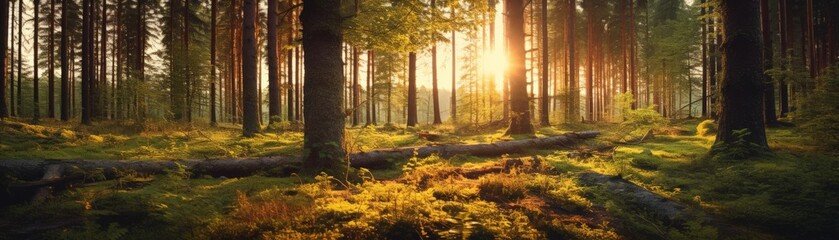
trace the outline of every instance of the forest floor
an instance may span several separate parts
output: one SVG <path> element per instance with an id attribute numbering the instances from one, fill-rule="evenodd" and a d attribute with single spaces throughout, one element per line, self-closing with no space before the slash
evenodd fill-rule
<path id="1" fill-rule="evenodd" d="M 538 150 L 495 158 L 468 156 L 414 158 L 404 160 L 391 169 L 352 172 L 362 181 L 345 181 L 346 176 L 321 176 L 311 179 L 262 175 L 239 178 L 191 176 L 186 169 L 173 169 L 164 175 L 150 176 L 127 172 L 114 180 L 79 184 L 40 204 L 19 204 L 0 208 L 0 234 L 0 239 L 38 238 L 57 239 L 395 239 L 637 239 L 826 239 L 839 233 L 839 153 L 818 148 L 794 128 L 774 128 L 767 131 L 773 154 L 735 161 L 704 158 L 715 137 L 697 135 L 698 119 L 673 123 L 638 144 L 616 144 L 610 141 L 619 128 L 615 125 L 566 125 L 540 129 L 538 136 L 588 129 L 600 129 L 605 135 L 568 150 Z M 264 133 L 253 139 L 241 138 L 236 125 L 182 127 L 176 124 L 145 124 L 141 131 L 133 124 L 99 123 L 92 128 L 50 121 L 37 126 L 12 120 L 0 124 L 0 159 L 198 159 L 300 154 L 302 134 L 289 125 L 277 133 Z M 504 140 L 498 128 L 475 134 L 456 133 L 451 125 L 437 128 L 426 126 L 415 129 L 392 127 L 351 128 L 347 134 L 358 150 L 444 143 L 472 143 Z M 634 203 L 605 187 L 586 183 L 580 176 L 589 172 L 618 177 L 685 207 L 686 216 L 678 221 L 661 220 L 654 211 Z M 530 167 L 466 177 L 461 172 L 495 166 L 519 157 L 539 159 L 539 165 L 529 161 Z M 430 131 L 443 136 L 433 142 L 416 136 L 417 131 Z"/>

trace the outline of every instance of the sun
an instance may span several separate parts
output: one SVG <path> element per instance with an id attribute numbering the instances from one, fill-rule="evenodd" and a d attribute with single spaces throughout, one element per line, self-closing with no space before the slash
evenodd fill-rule
<path id="1" fill-rule="evenodd" d="M 494 77 L 495 86 L 497 86 L 497 90 L 501 90 L 505 72 L 508 66 L 508 60 L 507 56 L 503 53 L 502 49 L 497 49 L 494 51 L 487 51 L 482 54 L 480 63 L 481 61 L 480 69 L 481 73 L 488 77 Z"/>

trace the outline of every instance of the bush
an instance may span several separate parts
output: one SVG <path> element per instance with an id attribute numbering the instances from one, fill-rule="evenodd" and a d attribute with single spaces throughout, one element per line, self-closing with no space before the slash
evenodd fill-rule
<path id="1" fill-rule="evenodd" d="M 483 199 L 502 202 L 512 202 L 524 198 L 527 191 L 526 184 L 518 178 L 507 174 L 492 174 L 480 178 L 480 183 L 478 187 L 479 191 L 479 196 Z"/>
<path id="2" fill-rule="evenodd" d="M 839 115 L 837 111 L 839 108 L 839 66 L 829 68 L 820 78 L 817 82 L 815 91 L 809 97 L 805 99 L 800 111 L 800 129 L 807 134 L 818 144 L 824 147 L 829 148 L 839 147 Z"/>
<path id="3" fill-rule="evenodd" d="M 705 120 L 698 124 L 696 128 L 696 132 L 697 136 L 709 136 L 717 134 L 718 130 L 718 126 L 716 122 L 714 120 L 708 119 L 709 120 Z"/>
<path id="4" fill-rule="evenodd" d="M 631 94 L 620 94 L 617 98 L 619 110 L 623 114 L 624 120 L 621 124 L 620 134 L 630 137 L 641 137 L 647 134 L 647 132 L 660 128 L 670 122 L 655 110 L 655 106 L 650 106 L 646 108 L 642 108 L 632 109 L 633 98 Z"/>

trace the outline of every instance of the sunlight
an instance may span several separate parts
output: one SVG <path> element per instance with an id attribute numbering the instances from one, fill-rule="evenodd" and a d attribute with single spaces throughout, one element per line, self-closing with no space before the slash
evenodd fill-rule
<path id="1" fill-rule="evenodd" d="M 487 51 L 482 54 L 480 68 L 483 75 L 495 77 L 495 83 L 497 87 L 502 87 L 504 77 L 504 73 L 508 65 L 508 60 L 506 54 L 503 53 L 503 49 L 497 48 L 496 47 L 495 51 Z"/>

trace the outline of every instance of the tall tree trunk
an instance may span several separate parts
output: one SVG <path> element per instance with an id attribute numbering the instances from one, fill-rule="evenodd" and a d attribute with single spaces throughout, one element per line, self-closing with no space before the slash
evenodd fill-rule
<path id="1" fill-rule="evenodd" d="M 566 40 L 568 51 L 568 83 L 566 91 L 568 95 L 567 102 L 568 102 L 565 115 L 566 117 L 566 122 L 576 122 L 580 119 L 578 117 L 579 109 L 578 69 L 575 50 L 576 44 L 575 30 L 576 12 L 576 0 L 568 0 L 568 8 L 569 13 L 567 16 L 566 25 Z"/>
<path id="2" fill-rule="evenodd" d="M 91 118 L 92 110 L 91 87 L 93 79 L 93 39 L 94 35 L 93 26 L 93 0 L 83 0 L 83 8 L 82 47 L 82 105 L 81 109 L 82 115 L 82 124 L 88 125 L 92 124 Z"/>
<path id="3" fill-rule="evenodd" d="M 450 116 L 452 124 L 457 124 L 457 88 L 456 83 L 457 79 L 456 74 L 457 60 L 456 35 L 456 31 L 453 30 L 451 33 L 452 61 L 452 78 L 451 83 Z M 456 10 L 452 6 L 452 15 L 454 16 Z"/>
<path id="4" fill-rule="evenodd" d="M 146 0 L 138 0 L 138 15 L 137 17 L 139 25 L 139 29 L 136 46 L 135 60 L 134 73 L 137 80 L 141 84 L 145 84 L 145 51 L 147 23 L 146 22 Z M 135 117 L 140 121 L 144 121 L 147 108 L 145 98 L 147 97 L 134 92 L 135 99 L 134 103 L 136 112 Z"/>
<path id="5" fill-rule="evenodd" d="M 806 12 L 805 19 L 806 29 L 803 30 L 806 31 L 808 51 L 808 58 L 810 74 L 810 77 L 815 79 L 817 77 L 818 73 L 816 61 L 816 50 L 814 28 L 814 17 L 813 0 L 806 0 Z"/>
<path id="6" fill-rule="evenodd" d="M 10 10 L 9 1 L 2 1 L 0 4 L 0 52 L 0 64 L 2 64 L 2 72 L 0 72 L 0 119 L 9 117 L 9 112 L 7 106 L 6 94 L 8 62 L 8 49 L 7 51 L 8 46 L 9 14 Z"/>
<path id="7" fill-rule="evenodd" d="M 702 40 L 701 46 L 702 56 L 701 63 L 702 61 L 702 91 L 701 95 L 702 109 L 701 117 L 708 117 L 708 63 L 708 22 L 706 12 L 707 7 L 705 5 L 707 0 L 702 0 L 700 4 L 701 6 L 700 14 L 703 19 L 701 20 Z"/>
<path id="8" fill-rule="evenodd" d="M 193 100 L 193 81 L 191 64 L 184 64 L 185 70 L 185 86 L 183 90 L 185 95 L 185 102 L 183 112 L 186 116 L 187 122 L 192 122 L 192 108 L 194 103 Z M 183 47 L 186 61 L 191 61 L 191 51 L 190 47 L 191 41 L 191 28 L 190 13 L 191 9 L 190 4 L 190 0 L 184 0 L 183 15 L 184 24 L 183 35 L 184 33 L 183 42 Z M 256 53 L 254 51 L 254 57 L 256 57 Z M 253 30 L 254 34 L 257 30 Z M 254 36 L 254 42 L 256 41 Z M 256 5 L 253 6 L 255 9 Z"/>
<path id="9" fill-rule="evenodd" d="M 366 82 L 365 111 L 366 115 L 365 122 L 366 122 L 365 126 L 370 125 L 371 125 L 371 114 L 372 110 L 371 97 L 371 92 L 370 90 L 372 86 L 371 81 L 371 57 L 371 52 L 369 49 L 367 52 L 366 77 L 366 79 L 365 84 Z"/>
<path id="10" fill-rule="evenodd" d="M 505 4 L 506 20 L 506 24 L 505 28 L 509 54 L 509 66 L 507 70 L 506 77 L 509 81 L 510 85 L 510 95 L 511 109 L 510 124 L 505 133 L 506 135 L 517 134 L 533 134 L 533 127 L 530 121 L 529 104 L 527 93 L 527 89 L 525 62 L 525 46 L 524 19 L 524 7 L 523 0 L 506 0 Z"/>
<path id="11" fill-rule="evenodd" d="M 108 6 L 106 1 L 101 1 L 101 9 L 100 44 L 99 56 L 100 58 L 99 82 L 97 92 L 98 99 L 97 100 L 97 116 L 107 118 L 106 113 L 108 109 L 106 104 L 107 102 L 107 43 L 107 10 Z M 50 67 L 50 71 L 52 71 L 52 67 Z M 49 82 L 53 82 L 51 78 Z M 51 36 L 49 41 L 52 41 Z M 51 46 L 49 51 L 52 51 Z"/>
<path id="12" fill-rule="evenodd" d="M 542 0 L 541 9 L 541 26 L 542 48 L 542 64 L 540 70 L 541 75 L 540 92 L 540 125 L 544 127 L 550 125 L 549 114 L 549 106 L 550 100 L 548 95 L 549 73 L 549 52 L 548 45 L 549 47 L 548 36 L 548 0 Z"/>
<path id="13" fill-rule="evenodd" d="M 243 55 L 242 63 L 243 77 L 243 134 L 246 137 L 253 137 L 259 130 L 258 107 L 259 109 L 256 73 L 257 63 L 255 34 L 256 12 L 257 0 L 245 0 L 243 5 L 244 9 L 242 43 L 242 47 L 241 51 Z"/>
<path id="14" fill-rule="evenodd" d="M 67 122 L 70 118 L 71 109 L 70 102 L 70 94 L 71 94 L 69 74 L 70 70 L 70 60 L 68 53 L 69 44 L 68 40 L 69 23 L 68 19 L 69 15 L 67 10 L 69 7 L 68 1 L 62 0 L 61 23 L 61 37 L 59 50 L 60 54 L 61 82 L 61 99 L 60 114 L 61 120 Z"/>
<path id="15" fill-rule="evenodd" d="M 409 52 L 409 62 L 408 67 L 409 71 L 408 80 L 408 87 L 407 122 L 407 126 L 411 127 L 416 126 L 417 122 L 417 88 L 416 83 L 417 79 L 416 72 L 416 61 L 417 61 L 415 52 Z"/>
<path id="16" fill-rule="evenodd" d="M 773 65 L 772 29 L 770 23 L 770 17 L 769 0 L 760 0 L 761 25 L 763 42 L 763 66 L 765 70 L 772 69 Z M 773 125 L 777 123 L 777 120 L 775 108 L 775 103 L 774 84 L 772 78 L 769 74 L 764 72 L 763 75 L 763 80 L 765 85 L 763 98 L 764 100 L 764 117 L 766 124 Z"/>
<path id="17" fill-rule="evenodd" d="M 368 91 L 370 92 L 371 112 L 371 116 L 372 124 L 375 125 L 377 124 L 377 112 L 376 89 L 376 54 L 374 50 L 370 50 L 369 55 L 369 60 L 371 76 L 371 85 Z"/>
<path id="18" fill-rule="evenodd" d="M 216 48 L 217 26 L 216 22 L 217 16 L 217 0 L 211 0 L 211 17 L 210 21 L 211 33 L 211 41 L 210 48 L 211 62 L 210 85 L 210 121 L 212 126 L 217 126 L 216 99 Z M 276 9 L 276 0 L 269 0 L 269 24 L 272 23 L 270 19 L 271 17 L 270 4 L 274 2 L 274 9 Z M 269 49 L 271 38 L 270 30 L 272 25 L 269 25 Z M 276 20 L 274 20 L 274 27 L 276 24 Z M 276 44 L 276 34 L 274 40 Z M 280 115 L 278 111 L 276 115 Z M 278 84 L 275 81 L 274 85 Z M 269 61 L 270 59 L 270 53 L 269 55 Z M 270 60 L 269 62 L 269 68 L 270 66 Z"/>
<path id="19" fill-rule="evenodd" d="M 287 71 L 286 75 L 287 79 L 287 113 L 287 121 L 294 121 L 295 116 L 294 109 L 294 99 L 295 93 L 293 88 L 294 82 L 294 73 L 297 71 L 294 71 L 293 60 L 294 55 L 293 50 L 289 48 L 286 53 L 287 55 L 287 61 L 286 63 Z M 288 40 L 289 44 L 293 44 L 294 38 L 293 31 L 288 33 Z M 291 16 L 289 19 L 289 23 L 294 24 Z M 292 13 L 288 15 L 293 15 Z M 293 25 L 291 28 L 293 29 Z"/>
<path id="20" fill-rule="evenodd" d="M 55 58 L 54 54 L 55 52 L 54 41 L 55 23 L 55 7 L 56 5 L 55 0 L 50 0 L 50 13 L 48 18 L 49 20 L 48 39 L 49 37 L 48 46 L 48 118 L 55 118 L 55 91 L 54 93 L 55 85 L 54 62 Z"/>
<path id="21" fill-rule="evenodd" d="M 38 54 L 39 40 L 38 40 L 40 20 L 39 17 L 39 8 L 40 0 L 34 0 L 33 11 L 33 76 L 33 109 L 32 122 L 36 124 L 39 123 L 40 117 L 39 85 L 39 73 Z"/>
<path id="22" fill-rule="evenodd" d="M 277 21 L 278 11 L 277 0 L 268 0 L 267 25 L 267 46 L 268 80 L 269 123 L 275 123 L 276 117 L 280 115 L 280 99 L 279 76 L 279 69 L 277 51 Z"/>
<path id="23" fill-rule="evenodd" d="M 438 76 L 437 72 L 438 68 L 437 63 L 437 50 L 436 43 L 432 45 L 432 84 L 433 118 L 433 124 L 436 125 L 442 124 L 442 120 L 440 112 L 439 100 L 438 83 Z"/>
<path id="24" fill-rule="evenodd" d="M 14 29 L 16 28 L 15 19 L 16 19 L 14 10 L 15 4 L 10 2 L 8 11 L 11 16 L 11 18 L 7 20 L 11 26 L 11 28 L 6 30 L 6 36 L 12 38 L 9 46 L 6 47 L 10 49 L 10 54 L 8 54 L 9 61 L 3 64 L 8 68 L 8 79 L 6 80 L 9 84 L 8 89 L 9 98 L 8 103 L 8 116 L 17 116 L 16 110 L 15 97 L 15 66 L 15 58 L 16 50 L 14 46 L 16 41 L 18 37 L 12 34 Z"/>
<path id="25" fill-rule="evenodd" d="M 343 172 L 347 164 L 341 160 L 346 158 L 343 148 L 344 116 L 342 109 L 342 79 L 343 73 L 341 57 L 341 46 L 343 39 L 341 27 L 342 18 L 340 10 L 340 0 L 303 0 L 304 7 L 300 18 L 303 26 L 303 46 L 305 53 L 305 75 L 304 102 L 304 146 L 308 154 L 304 163 L 304 172 L 311 174 L 316 174 L 322 171 L 335 175 Z"/>
<path id="26" fill-rule="evenodd" d="M 787 10 L 787 0 L 778 0 L 778 7 L 780 36 L 780 49 L 781 53 L 780 58 L 781 69 L 785 71 L 791 65 L 788 61 L 789 57 L 789 45 L 790 33 L 788 30 L 788 26 L 789 22 Z M 789 97 L 788 91 L 789 87 L 786 83 L 784 75 L 779 78 L 779 84 L 780 116 L 785 117 L 789 111 Z"/>
<path id="27" fill-rule="evenodd" d="M 22 55 L 23 29 L 23 1 L 18 1 L 18 31 L 17 38 L 18 36 L 17 46 L 18 50 L 17 51 L 18 56 L 17 59 L 17 83 L 16 87 L 17 97 L 16 107 L 17 112 L 17 116 L 22 116 L 23 109 L 22 104 L 22 79 L 23 75 L 22 68 L 23 62 Z"/>
<path id="28" fill-rule="evenodd" d="M 629 0 L 629 42 L 629 72 L 630 90 L 633 96 L 632 109 L 637 108 L 639 99 L 636 72 L 636 31 L 636 27 L 635 0 Z"/>
<path id="29" fill-rule="evenodd" d="M 593 95 L 593 90 L 594 68 L 593 68 L 595 52 L 594 27 L 595 21 L 594 16 L 595 8 L 593 0 L 585 0 L 588 5 L 585 9 L 587 22 L 587 44 L 586 71 L 586 121 L 593 122 L 594 120 Z"/>
<path id="30" fill-rule="evenodd" d="M 359 108 L 361 104 L 360 97 L 359 75 L 360 73 L 360 51 L 357 46 L 352 46 L 352 59 L 353 63 L 352 70 L 352 103 L 351 107 L 352 111 L 352 126 L 358 126 L 360 119 L 360 113 Z"/>
<path id="31" fill-rule="evenodd" d="M 295 83 L 294 87 L 295 91 L 295 121 L 301 121 L 303 116 L 301 111 L 302 105 L 302 87 L 301 76 L 303 72 L 302 70 L 303 55 L 300 47 L 295 47 L 295 66 L 296 70 L 295 77 Z"/>
<path id="32" fill-rule="evenodd" d="M 720 34 L 718 31 L 720 29 L 714 25 L 716 21 L 711 17 L 709 20 L 710 45 L 709 49 L 710 53 L 709 62 L 709 89 L 710 93 L 708 98 L 709 102 L 708 105 L 711 118 L 716 119 L 718 114 L 717 100 L 719 96 L 719 93 L 717 83 L 718 75 L 717 75 L 719 52 L 718 45 L 717 45 Z M 717 9 L 713 9 L 708 12 L 713 13 Z"/>
<path id="33" fill-rule="evenodd" d="M 741 0 L 722 0 L 720 4 L 720 11 L 723 21 L 724 44 L 723 49 L 723 78 L 721 82 L 721 108 L 719 124 L 719 131 L 715 144 L 733 144 L 739 140 L 735 131 L 743 129 L 747 129 L 750 133 L 742 139 L 768 150 L 763 115 L 763 90 L 765 86 L 763 82 L 763 67 L 761 59 L 762 43 L 760 33 L 760 19 L 758 1 L 754 0 L 745 1 Z"/>

